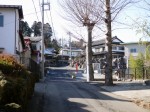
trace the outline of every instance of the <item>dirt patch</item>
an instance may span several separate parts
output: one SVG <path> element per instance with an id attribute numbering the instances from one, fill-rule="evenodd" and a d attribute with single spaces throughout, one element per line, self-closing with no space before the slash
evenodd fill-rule
<path id="1" fill-rule="evenodd" d="M 145 108 L 145 109 L 149 109 L 150 111 L 150 102 L 146 102 L 142 100 L 136 99 L 134 99 L 133 102 L 139 106 Z"/>

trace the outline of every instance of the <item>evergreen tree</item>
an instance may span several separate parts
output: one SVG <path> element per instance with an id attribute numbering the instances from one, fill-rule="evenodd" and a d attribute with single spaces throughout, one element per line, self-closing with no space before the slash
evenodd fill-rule
<path id="1" fill-rule="evenodd" d="M 47 24 L 44 24 L 44 42 L 46 47 L 49 47 L 51 42 L 52 30 L 51 25 L 50 27 L 49 23 L 45 23 Z"/>
<path id="2" fill-rule="evenodd" d="M 60 49 L 60 47 L 57 41 L 58 40 L 53 39 L 51 43 L 51 47 L 55 48 L 56 52 L 58 53 Z"/>
<path id="3" fill-rule="evenodd" d="M 32 33 L 32 29 L 31 29 L 26 21 L 20 21 L 20 22 L 19 26 L 20 24 L 19 28 L 22 32 L 24 37 L 27 36 L 29 36 L 30 37 Z"/>
<path id="4" fill-rule="evenodd" d="M 129 60 L 129 68 L 131 68 L 131 69 L 136 67 L 136 63 L 134 58 L 133 55 L 130 55 Z"/>
<path id="5" fill-rule="evenodd" d="M 136 73 L 137 77 L 137 78 L 141 79 L 143 75 L 144 61 L 144 57 L 142 53 L 139 53 L 137 58 L 136 61 L 136 71 L 137 75 Z"/>
<path id="6" fill-rule="evenodd" d="M 42 27 L 42 23 L 40 22 L 34 21 L 34 22 L 31 28 L 33 31 L 33 33 L 35 37 L 40 36 L 41 36 Z"/>

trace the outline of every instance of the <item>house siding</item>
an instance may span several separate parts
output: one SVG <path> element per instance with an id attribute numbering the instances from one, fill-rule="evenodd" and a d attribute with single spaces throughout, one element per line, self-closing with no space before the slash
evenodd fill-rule
<path id="1" fill-rule="evenodd" d="M 71 56 L 75 57 L 79 55 L 84 51 L 80 49 L 76 50 L 73 50 L 72 48 L 71 52 Z M 60 52 L 61 56 L 62 55 L 70 56 L 70 49 L 61 49 Z"/>
<path id="2" fill-rule="evenodd" d="M 139 53 L 142 53 L 145 57 L 146 45 L 141 45 L 137 43 L 133 43 L 135 44 L 130 44 L 124 45 L 125 49 L 125 56 L 127 63 L 127 67 L 129 67 L 129 60 L 131 54 L 135 59 L 137 57 Z M 136 53 L 131 53 L 130 50 L 132 49 L 136 49 Z"/>
<path id="3" fill-rule="evenodd" d="M 0 47 L 3 47 L 4 49 L 4 53 L 14 54 L 12 55 L 16 54 L 16 49 L 20 49 L 19 46 L 21 46 L 19 42 L 19 38 L 20 40 L 18 31 L 19 29 L 19 15 L 17 9 L 11 8 L 0 8 L 0 15 L 3 15 L 4 17 L 4 26 L 2 27 L 0 27 Z"/>
<path id="4" fill-rule="evenodd" d="M 138 55 L 138 53 L 143 53 L 141 54 L 145 55 L 146 45 L 135 44 L 131 44 L 129 45 L 125 45 L 125 56 L 128 57 L 131 55 L 135 57 L 139 56 Z M 136 49 L 136 53 L 131 53 L 130 50 L 132 49 Z"/>

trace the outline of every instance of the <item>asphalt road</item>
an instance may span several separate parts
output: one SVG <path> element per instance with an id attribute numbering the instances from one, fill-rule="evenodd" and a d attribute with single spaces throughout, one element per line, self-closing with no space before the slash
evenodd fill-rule
<path id="1" fill-rule="evenodd" d="M 137 106 L 137 105 L 131 102 L 130 99 L 115 95 L 106 91 L 102 89 L 100 84 L 95 82 L 91 83 L 87 83 L 87 82 L 81 80 L 73 79 L 70 77 L 70 73 L 75 71 L 74 70 L 62 69 L 58 69 L 52 68 L 54 69 L 48 69 L 47 76 L 44 82 L 40 82 L 36 84 L 35 89 L 35 93 L 31 102 L 29 106 L 29 111 L 27 112 L 149 112 L 149 111 Z"/>

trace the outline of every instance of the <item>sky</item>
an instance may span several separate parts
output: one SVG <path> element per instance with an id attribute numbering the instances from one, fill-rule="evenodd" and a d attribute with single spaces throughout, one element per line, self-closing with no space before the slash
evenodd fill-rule
<path id="1" fill-rule="evenodd" d="M 145 17 L 146 13 L 147 14 L 145 10 L 140 10 L 136 7 L 138 6 L 129 6 L 131 7 L 127 7 L 117 16 L 116 21 L 118 22 L 115 22 L 112 24 L 113 28 L 112 36 L 116 36 L 124 42 L 135 42 L 140 40 L 138 39 L 142 36 L 141 35 L 137 35 L 135 31 L 135 28 L 133 28 L 134 22 L 137 18 L 141 17 Z M 72 30 L 72 27 L 70 27 L 70 23 L 69 23 L 66 21 L 60 16 L 62 12 L 58 3 L 57 0 L 44 0 L 45 4 L 46 2 L 50 2 L 50 10 L 45 10 L 44 17 L 44 23 L 50 23 L 50 24 L 52 27 L 54 32 L 52 37 L 58 39 L 63 38 L 68 41 L 69 37 L 66 30 L 67 29 Z M 3 5 L 22 5 L 23 8 L 24 20 L 28 22 L 30 27 L 32 25 L 34 21 L 41 21 L 42 17 L 41 16 L 41 4 L 40 4 L 42 0 L 4 0 L 0 0 L 0 4 Z M 73 29 L 77 29 L 79 31 L 85 29 L 84 27 L 76 28 L 74 26 Z M 96 39 L 104 38 L 106 36 L 102 35 L 104 36 L 98 37 Z M 119 24 L 117 23 L 123 23 L 126 25 Z M 84 36 L 86 37 L 86 33 Z M 47 8 L 46 5 L 45 8 Z M 34 3 L 32 2 L 34 1 Z M 81 31 L 80 33 L 82 33 Z M 35 5 L 35 8 L 34 7 Z M 117 30 L 114 30 L 115 29 Z"/>

